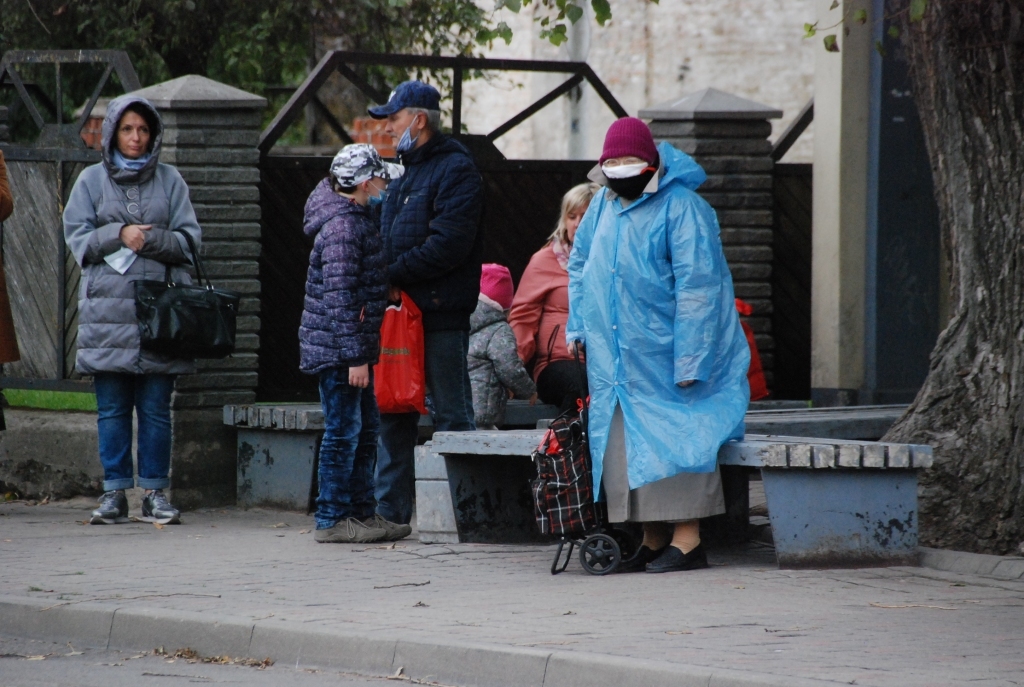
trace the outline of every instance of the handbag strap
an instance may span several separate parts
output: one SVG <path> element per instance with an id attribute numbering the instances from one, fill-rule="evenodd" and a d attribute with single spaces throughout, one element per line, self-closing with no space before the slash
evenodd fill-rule
<path id="1" fill-rule="evenodd" d="M 202 263 L 195 246 L 194 240 L 190 234 L 183 229 L 176 228 L 171 231 L 181 234 L 185 238 L 191 252 L 193 264 L 196 268 L 199 284 L 201 287 L 205 278 L 207 289 L 212 290 L 213 287 Z M 167 265 L 166 272 L 169 284 L 170 282 L 170 265 Z"/>

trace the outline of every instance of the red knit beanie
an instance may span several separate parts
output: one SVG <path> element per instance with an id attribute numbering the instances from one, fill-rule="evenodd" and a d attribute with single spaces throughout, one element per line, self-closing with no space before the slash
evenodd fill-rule
<path id="1" fill-rule="evenodd" d="M 650 130 L 642 120 L 632 117 L 624 117 L 615 121 L 608 129 L 599 163 L 602 164 L 609 159 L 630 156 L 635 156 L 653 165 L 658 159 L 658 152 Z"/>
<path id="2" fill-rule="evenodd" d="M 513 282 L 508 268 L 499 264 L 489 263 L 482 266 L 480 290 L 482 294 L 499 305 L 504 310 L 510 309 L 512 305 L 514 294 Z"/>

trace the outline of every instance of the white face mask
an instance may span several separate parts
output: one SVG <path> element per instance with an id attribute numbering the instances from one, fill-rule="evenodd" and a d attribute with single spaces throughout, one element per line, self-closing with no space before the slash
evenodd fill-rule
<path id="1" fill-rule="evenodd" d="M 602 164 L 602 171 L 608 179 L 623 179 L 633 177 L 638 175 L 651 166 L 651 165 L 645 162 L 621 165 L 610 167 Z"/>

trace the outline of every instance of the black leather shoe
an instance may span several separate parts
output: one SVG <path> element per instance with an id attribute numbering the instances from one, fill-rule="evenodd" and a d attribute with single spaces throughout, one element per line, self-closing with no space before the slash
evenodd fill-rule
<path id="1" fill-rule="evenodd" d="M 629 559 L 622 561 L 615 573 L 628 573 L 641 572 L 645 571 L 647 564 L 656 559 L 663 553 L 665 549 L 653 550 L 645 545 L 641 546 L 635 555 Z"/>
<path id="2" fill-rule="evenodd" d="M 677 571 L 685 571 L 705 568 L 709 567 L 704 546 L 700 544 L 686 555 L 679 549 L 671 545 L 666 548 L 657 559 L 647 564 L 646 573 L 659 573 Z"/>

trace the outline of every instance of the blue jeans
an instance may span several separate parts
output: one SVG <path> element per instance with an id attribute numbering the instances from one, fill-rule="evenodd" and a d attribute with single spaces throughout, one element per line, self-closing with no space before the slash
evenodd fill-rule
<path id="1" fill-rule="evenodd" d="M 336 523 L 351 517 L 363 520 L 374 515 L 373 474 L 380 423 L 380 417 L 374 393 L 372 367 L 368 389 L 361 389 L 348 384 L 348 367 L 323 370 L 319 376 L 319 387 L 324 416 L 325 432 L 320 446 L 318 479 L 319 487 L 315 517 L 316 529 L 332 528 Z"/>
<path id="2" fill-rule="evenodd" d="M 163 489 L 169 487 L 170 450 L 171 444 L 170 402 L 175 376 L 156 374 L 97 373 L 94 377 L 98 411 L 98 437 L 100 458 L 104 469 L 104 491 L 132 488 L 135 484 L 131 454 L 133 407 L 138 417 L 138 444 L 137 448 L 138 486 L 145 489 Z"/>
<path id="3" fill-rule="evenodd" d="M 475 431 L 472 401 L 472 394 L 467 364 L 469 332 L 457 330 L 438 331 L 425 332 L 424 353 L 425 380 L 431 400 L 430 410 L 435 431 Z M 381 415 L 381 429 L 375 481 L 376 487 L 377 512 L 390 521 L 407 525 L 411 520 L 415 487 L 414 452 L 418 437 L 419 416 L 416 412 Z"/>

